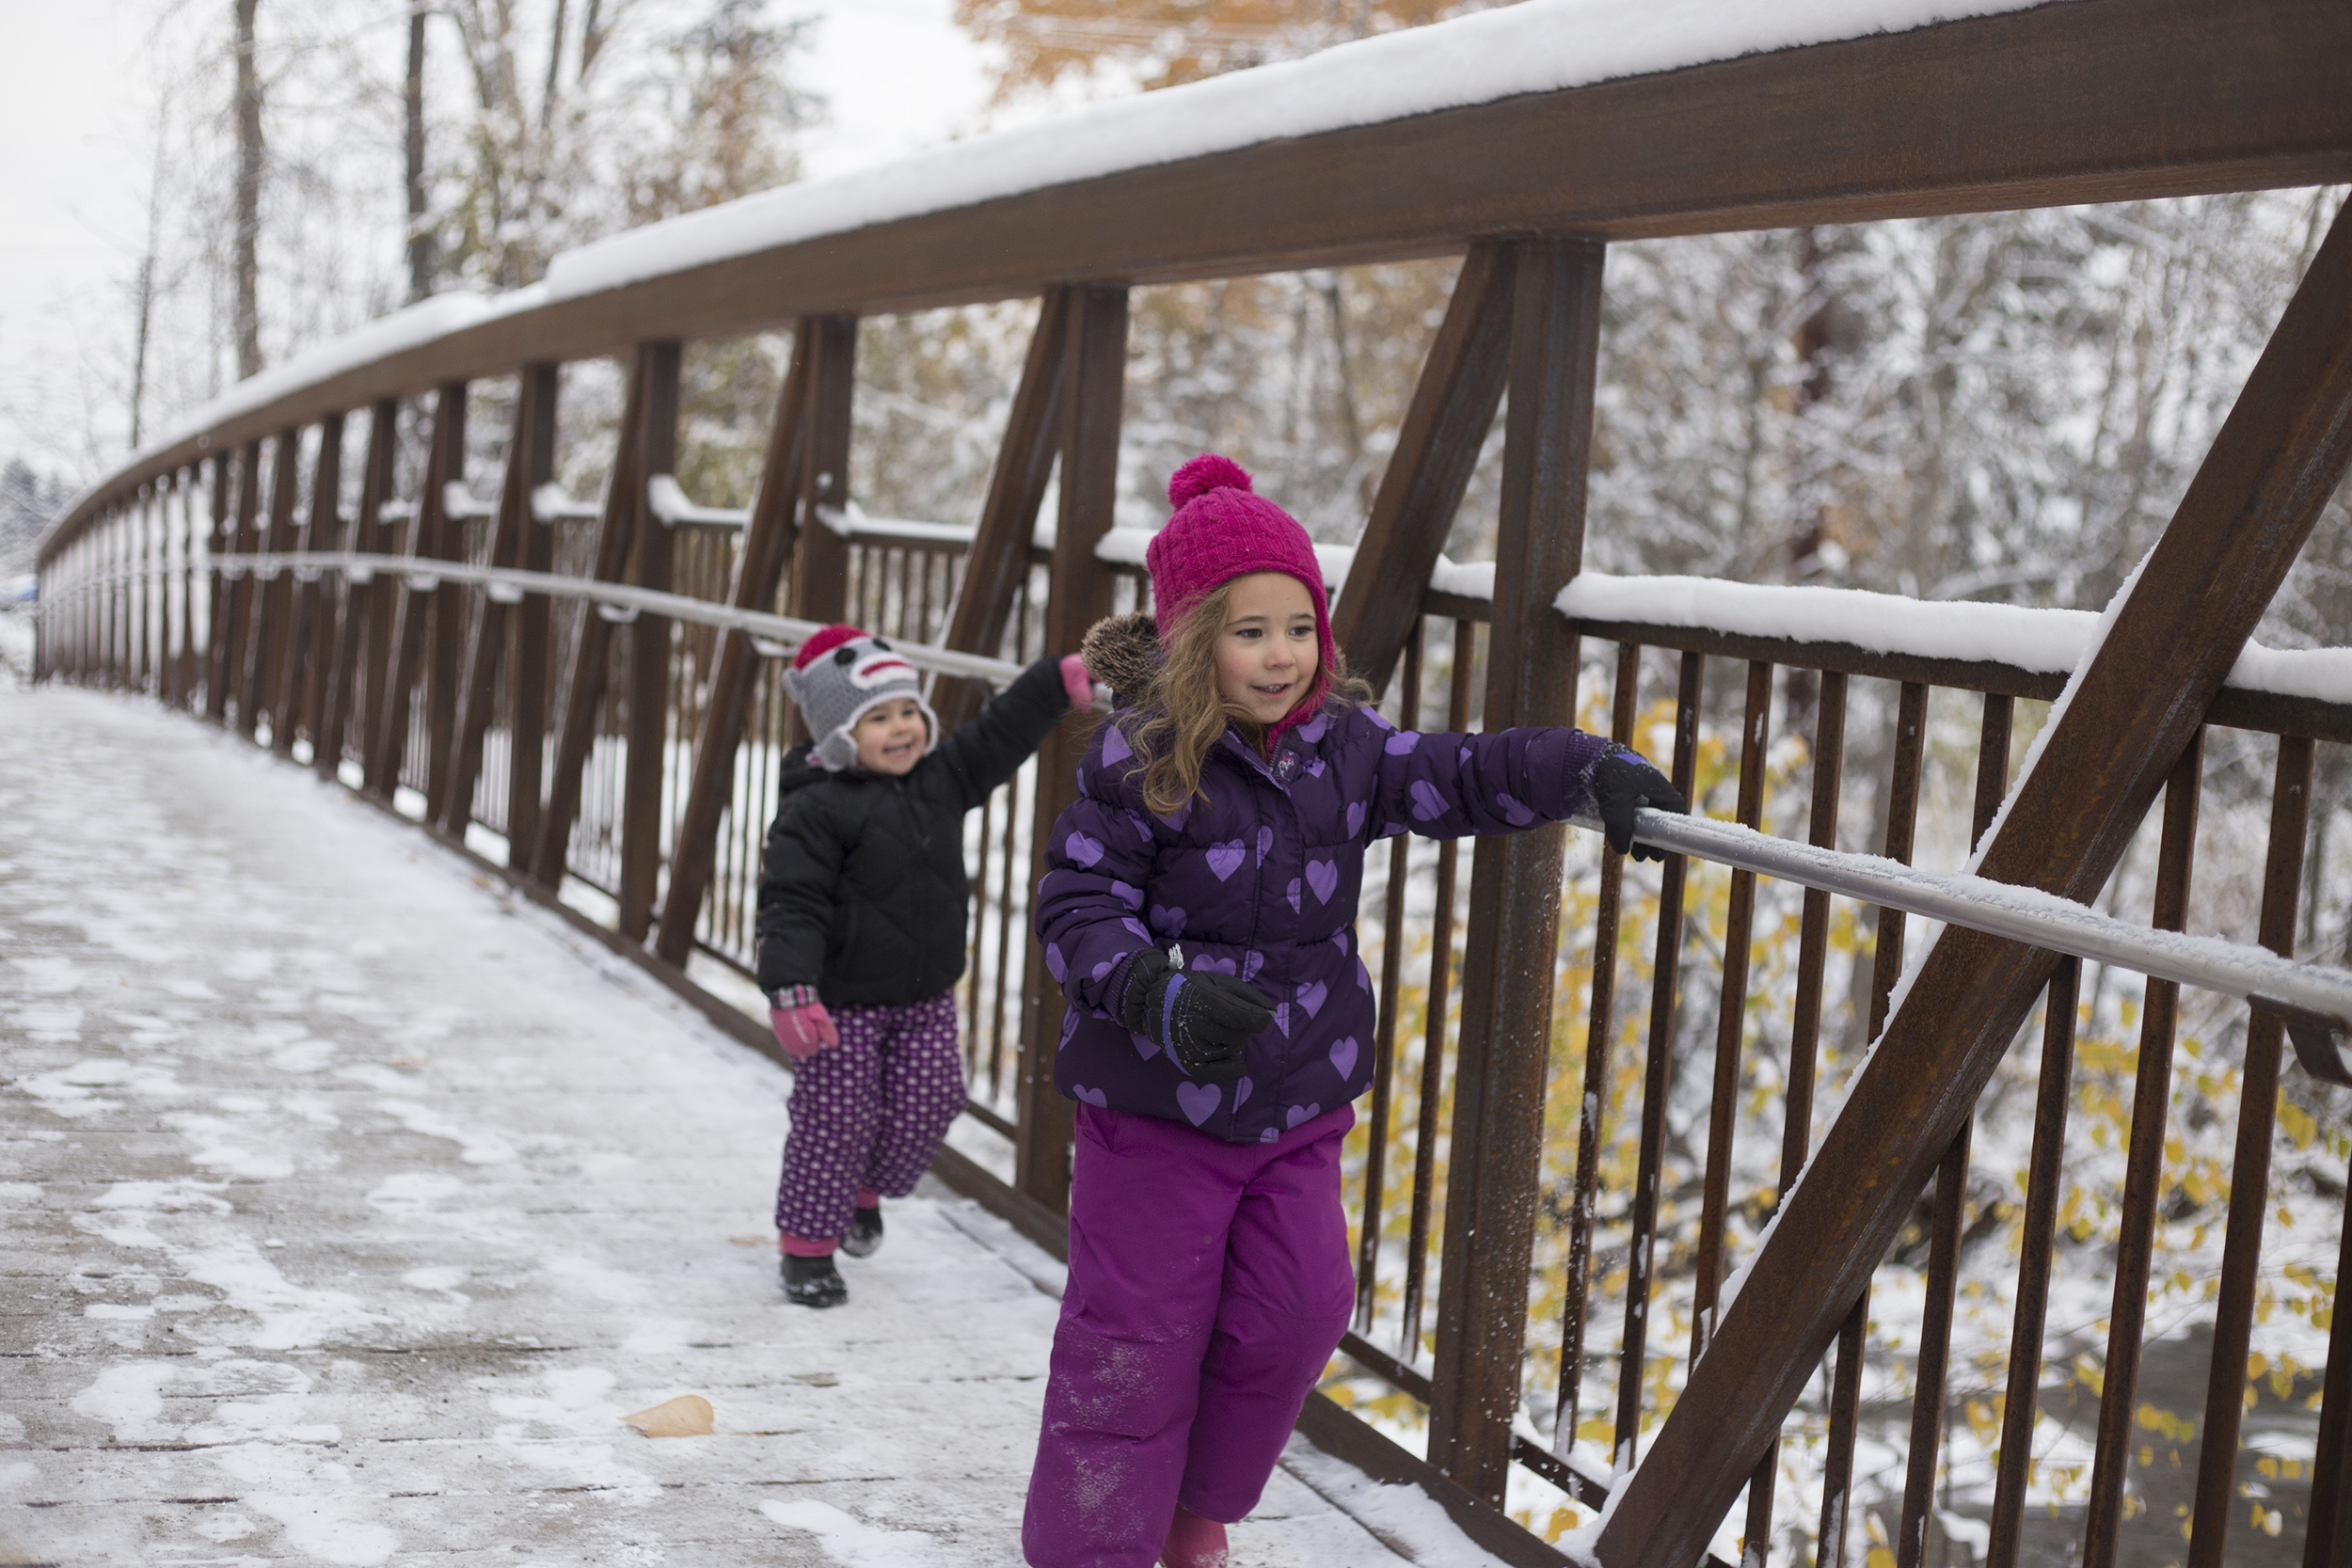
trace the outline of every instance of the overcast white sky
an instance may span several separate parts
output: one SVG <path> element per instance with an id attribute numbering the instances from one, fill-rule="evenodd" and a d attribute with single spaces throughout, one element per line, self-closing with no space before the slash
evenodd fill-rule
<path id="1" fill-rule="evenodd" d="M 156 0 L 0 0 L 0 460 L 22 453 L 44 469 L 79 468 L 85 453 L 50 453 L 60 428 L 80 425 L 78 360 L 103 352 L 82 339 L 95 322 L 119 322 L 121 290 L 133 268 L 141 227 L 143 99 L 134 59 Z M 800 61 L 798 78 L 828 98 L 830 121 L 801 147 L 811 175 L 854 169 L 977 127 L 988 95 L 981 53 L 950 21 L 951 0 L 778 0 L 776 15 L 818 15 L 813 51 Z M 226 21 L 230 0 L 201 0 L 218 8 Z"/>

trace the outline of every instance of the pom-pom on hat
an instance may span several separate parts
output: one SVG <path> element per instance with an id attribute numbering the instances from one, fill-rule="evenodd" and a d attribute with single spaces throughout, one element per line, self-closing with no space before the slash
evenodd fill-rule
<path id="1" fill-rule="evenodd" d="M 1320 657 L 1315 684 L 1293 714 L 1301 720 L 1318 710 L 1328 690 L 1337 661 L 1321 564 L 1304 527 L 1280 507 L 1253 492 L 1251 476 L 1231 458 L 1207 452 L 1181 466 L 1170 479 L 1168 492 L 1175 515 L 1152 538 L 1146 551 L 1155 614 L 1163 640 L 1173 636 L 1179 625 L 1203 598 L 1235 578 L 1262 572 L 1281 572 L 1306 586 L 1315 610 Z"/>
<path id="2" fill-rule="evenodd" d="M 923 714 L 928 732 L 927 752 L 938 742 L 939 722 L 922 694 L 919 672 L 887 641 L 852 626 L 831 625 L 801 644 L 784 682 L 799 706 L 815 742 L 811 760 L 835 772 L 855 763 L 854 727 L 865 715 L 881 705 L 902 698 L 914 700 Z"/>

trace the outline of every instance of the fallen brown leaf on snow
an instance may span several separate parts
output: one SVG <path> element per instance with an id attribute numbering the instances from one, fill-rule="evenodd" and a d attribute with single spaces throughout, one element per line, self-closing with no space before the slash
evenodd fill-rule
<path id="1" fill-rule="evenodd" d="M 650 1437 L 661 1437 L 711 1434 L 714 1411 L 708 1401 L 698 1395 L 685 1395 L 625 1417 L 624 1420 Z"/>

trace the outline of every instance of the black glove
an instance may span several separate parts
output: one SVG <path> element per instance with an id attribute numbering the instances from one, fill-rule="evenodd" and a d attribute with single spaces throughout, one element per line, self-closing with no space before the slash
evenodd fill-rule
<path id="1" fill-rule="evenodd" d="M 1618 854 L 1629 853 L 1636 861 L 1662 861 L 1668 852 L 1633 840 L 1636 809 L 1644 806 L 1687 816 L 1689 804 L 1668 777 L 1641 755 L 1628 748 L 1617 747 L 1605 754 L 1595 767 L 1592 784 L 1596 808 L 1602 820 L 1608 846 Z"/>
<path id="2" fill-rule="evenodd" d="M 1243 1051 L 1249 1040 L 1272 1025 L 1274 1003 L 1253 984 L 1216 973 L 1185 974 L 1172 968 L 1164 951 L 1148 948 L 1132 961 L 1119 1009 L 1124 1026 L 1162 1046 L 1185 1074 L 1199 1080 L 1229 1084 L 1245 1072 Z"/>

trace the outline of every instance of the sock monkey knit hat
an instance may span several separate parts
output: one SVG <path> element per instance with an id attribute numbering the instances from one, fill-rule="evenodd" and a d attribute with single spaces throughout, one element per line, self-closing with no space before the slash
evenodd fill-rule
<path id="1" fill-rule="evenodd" d="M 855 725 L 867 712 L 885 703 L 903 698 L 914 700 L 923 714 L 929 736 L 926 751 L 938 742 L 938 720 L 922 694 L 919 672 L 887 641 L 855 626 L 834 624 L 814 634 L 801 646 L 784 681 L 800 708 L 814 741 L 812 761 L 834 772 L 851 767 L 856 760 Z"/>
<path id="2" fill-rule="evenodd" d="M 1319 710 L 1338 664 L 1321 564 L 1304 527 L 1280 507 L 1253 492 L 1251 476 L 1231 458 L 1205 453 L 1183 465 L 1170 479 L 1168 492 L 1175 515 L 1152 538 L 1146 551 L 1155 614 L 1163 644 L 1203 598 L 1235 578 L 1262 572 L 1279 572 L 1293 577 L 1308 589 L 1316 617 L 1320 658 L 1315 684 L 1293 714 L 1300 718 Z"/>

